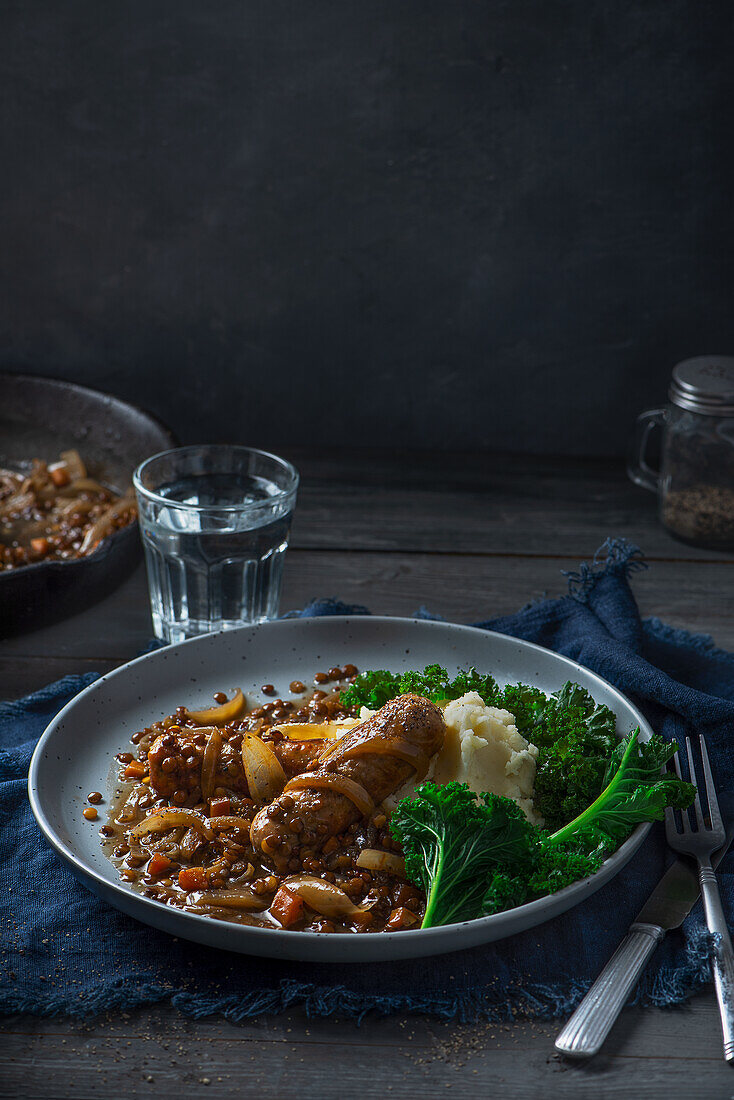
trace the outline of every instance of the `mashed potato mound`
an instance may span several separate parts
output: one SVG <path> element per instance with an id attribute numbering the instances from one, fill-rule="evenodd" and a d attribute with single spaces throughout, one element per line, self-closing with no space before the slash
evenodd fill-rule
<path id="1" fill-rule="evenodd" d="M 543 821 L 535 812 L 532 802 L 538 749 L 524 738 L 516 728 L 514 716 L 508 711 L 486 706 L 477 692 L 470 692 L 446 705 L 444 712 L 447 729 L 445 744 L 435 759 L 430 778 L 438 784 L 456 781 L 465 783 L 478 794 L 486 791 L 516 800 L 531 822 L 537 825 Z"/>
<path id="2" fill-rule="evenodd" d="M 532 824 L 543 825 L 543 818 L 535 812 L 533 801 L 537 747 L 527 741 L 516 728 L 514 716 L 508 711 L 487 706 L 477 692 L 470 692 L 455 700 L 442 704 L 447 730 L 443 747 L 433 759 L 425 777 L 417 783 L 412 779 L 382 803 L 391 812 L 402 798 L 409 797 L 425 779 L 441 785 L 453 781 L 465 783 L 477 794 L 488 792 L 516 800 Z M 375 712 L 363 707 L 359 720 L 363 721 Z"/>

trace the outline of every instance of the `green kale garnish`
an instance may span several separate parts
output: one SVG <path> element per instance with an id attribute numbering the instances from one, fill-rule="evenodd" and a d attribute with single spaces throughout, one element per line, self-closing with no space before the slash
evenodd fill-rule
<path id="1" fill-rule="evenodd" d="M 587 756 L 580 754 L 571 757 L 556 755 L 546 750 L 540 750 L 536 763 L 536 772 L 533 798 L 536 809 L 550 828 L 558 827 L 578 815 L 601 792 L 607 762 L 604 757 Z"/>
<path id="2" fill-rule="evenodd" d="M 661 773 L 661 769 L 675 752 L 677 746 L 654 734 L 647 743 L 638 743 L 639 729 L 635 731 L 616 747 L 609 761 L 604 778 L 605 786 L 597 799 L 570 822 L 552 834 L 549 842 L 557 844 L 571 840 L 583 842 L 587 845 L 611 839 L 617 842 L 626 837 L 639 822 L 663 819 L 666 806 L 682 809 L 692 804 L 695 793 L 693 785 L 679 779 L 671 773 Z"/>
<path id="3" fill-rule="evenodd" d="M 422 887 L 427 897 L 427 907 L 422 927 L 430 927 L 475 918 L 481 910 L 488 879 L 498 864 L 515 864 L 527 861 L 534 841 L 530 826 L 519 806 L 511 800 L 488 794 L 478 799 L 467 785 L 453 782 L 440 787 L 427 781 L 418 790 L 415 796 L 401 801 L 392 815 L 391 832 L 403 847 L 408 878 Z"/>
<path id="4" fill-rule="evenodd" d="M 484 896 L 480 915 L 489 915 L 523 904 L 532 899 L 552 894 L 573 883 L 587 877 L 597 871 L 608 853 L 607 845 L 600 845 L 590 850 L 585 849 L 582 845 L 550 843 L 549 836 L 536 829 L 536 842 L 532 861 L 522 867 L 497 869 L 489 881 Z"/>
<path id="5" fill-rule="evenodd" d="M 465 920 L 511 908 L 533 898 L 550 894 L 597 871 L 603 860 L 639 823 L 662 818 L 666 806 L 684 808 L 692 803 L 696 788 L 660 770 L 676 748 L 655 735 L 648 743 L 639 744 L 637 730 L 617 746 L 603 762 L 604 790 L 573 820 L 551 834 L 530 824 L 515 801 L 485 793 L 478 797 L 467 785 L 453 782 L 441 787 L 426 782 L 394 809 L 390 829 L 405 851 L 407 877 L 426 892 L 427 904 L 423 928 Z"/>
<path id="6" fill-rule="evenodd" d="M 358 675 L 355 680 L 345 691 L 341 692 L 341 703 L 346 707 L 360 707 L 364 706 L 377 711 L 389 701 L 401 694 L 400 685 L 400 675 L 392 673 L 386 670 L 371 670 Z"/>
<path id="7" fill-rule="evenodd" d="M 609 758 L 617 745 L 615 716 L 608 707 L 596 703 L 588 692 L 578 685 L 569 683 L 545 700 L 545 706 L 539 709 L 534 725 L 522 731 L 524 736 L 539 748 L 536 770 L 534 805 L 549 827 L 557 827 L 579 814 L 601 791 Z"/>
<path id="8" fill-rule="evenodd" d="M 435 702 L 458 698 L 468 692 L 476 690 L 487 704 L 495 698 L 499 689 L 492 676 L 479 674 L 476 669 L 462 670 L 452 680 L 445 668 L 434 664 L 426 667 L 422 672 L 412 671 L 396 674 L 386 671 L 368 671 L 357 676 L 354 683 L 341 694 L 342 704 L 349 707 L 356 706 L 378 709 L 391 699 L 406 693 L 418 694 Z"/>

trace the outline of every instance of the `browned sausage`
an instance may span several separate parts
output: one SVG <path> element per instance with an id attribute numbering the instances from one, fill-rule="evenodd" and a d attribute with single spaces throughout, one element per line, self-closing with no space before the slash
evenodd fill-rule
<path id="1" fill-rule="evenodd" d="M 176 791 L 184 790 L 188 797 L 200 791 L 202 764 L 207 734 L 185 729 L 178 733 L 165 732 L 155 739 L 148 753 L 151 789 L 158 795 L 172 801 Z M 288 778 L 298 775 L 319 755 L 325 744 L 324 740 L 318 739 L 298 741 L 286 738 L 267 742 L 280 761 Z M 239 748 L 223 739 L 215 785 L 247 797 L 249 792 Z"/>
<path id="2" fill-rule="evenodd" d="M 270 859 L 281 871 L 295 855 L 316 853 L 328 838 L 342 832 L 351 824 L 360 820 L 370 809 L 365 800 L 377 805 L 423 768 L 443 743 L 445 724 L 441 710 L 428 700 L 416 695 L 404 695 L 389 702 L 375 715 L 346 734 L 332 751 L 328 745 L 322 753 L 318 767 L 306 780 L 315 786 L 304 789 L 291 788 L 255 816 L 251 829 L 252 846 Z M 352 784 L 350 797 L 338 790 L 340 779 Z M 302 776 L 295 781 L 296 787 L 307 778 Z M 415 756 L 415 763 L 410 763 L 411 751 Z"/>

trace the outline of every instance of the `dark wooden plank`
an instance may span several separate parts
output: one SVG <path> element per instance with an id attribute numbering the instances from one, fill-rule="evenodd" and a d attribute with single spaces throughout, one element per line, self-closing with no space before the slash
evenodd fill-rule
<path id="1" fill-rule="evenodd" d="M 572 1064 L 555 1056 L 552 1045 L 558 1023 L 522 1021 L 507 1025 L 449 1023 L 416 1017 L 365 1020 L 358 1028 L 352 1020 L 307 1019 L 300 1013 L 235 1025 L 219 1019 L 189 1020 L 165 1005 L 81 1023 L 20 1017 L 2 1024 L 4 1056 L 3 1096 L 43 1100 L 74 1098 L 105 1086 L 121 1096 L 160 1096 L 163 1100 L 206 1089 L 206 1097 L 256 1096 L 265 1100 L 291 1095 L 329 1099 L 351 1094 L 371 1097 L 442 1094 L 450 1088 L 452 1096 L 538 1097 L 542 1096 L 595 1097 L 606 1100 L 698 1097 L 704 1080 L 707 1098 L 730 1095 L 731 1071 L 721 1057 L 716 1011 L 712 997 L 702 994 L 683 1012 L 627 1010 L 601 1055 L 588 1065 Z"/>
<path id="2" fill-rule="evenodd" d="M 0 660 L 0 700 L 18 698 L 34 691 L 67 675 L 74 675 L 92 671 L 102 674 L 109 671 L 120 663 L 119 659 L 100 660 L 77 657 L 65 657 L 59 658 L 43 656 L 44 657 L 6 657 Z"/>
<path id="3" fill-rule="evenodd" d="M 316 595 L 335 595 L 345 601 L 366 604 L 374 613 L 412 615 L 423 603 L 432 611 L 456 622 L 472 622 L 510 613 L 538 597 L 564 595 L 568 585 L 561 571 L 576 569 L 577 559 L 489 558 L 471 555 L 455 557 L 427 554 L 327 554 L 315 552 L 294 552 L 287 566 L 283 608 L 299 607 Z M 692 565 L 676 562 L 655 562 L 649 570 L 636 575 L 633 582 L 643 615 L 655 615 L 676 626 L 712 634 L 723 648 L 734 648 L 734 566 L 720 561 Z"/>
<path id="4" fill-rule="evenodd" d="M 657 523 L 650 497 L 628 484 L 621 470 L 607 463 L 552 460 L 540 465 L 537 459 L 479 455 L 437 455 L 407 456 L 399 463 L 394 458 L 352 452 L 341 457 L 303 456 L 304 484 L 296 515 L 288 573 L 294 574 L 294 554 L 300 549 L 395 551 L 406 553 L 448 553 L 452 555 L 557 557 L 573 562 L 590 557 L 608 534 L 624 534 L 639 543 L 652 558 L 710 563 L 729 559 L 683 546 L 668 536 Z M 110 659 L 129 657 L 151 634 L 146 604 L 143 567 L 134 577 L 99 605 L 65 622 L 0 643 L 0 655 L 77 655 Z"/>
<path id="5" fill-rule="evenodd" d="M 672 538 L 657 521 L 655 497 L 630 483 L 621 463 L 604 460 L 559 459 L 484 453 L 445 454 L 441 452 L 383 453 L 355 451 L 323 454 L 297 453 L 291 455 L 303 474 L 293 532 L 293 545 L 298 548 L 443 551 L 451 553 L 528 554 L 589 557 L 608 536 L 624 536 L 641 546 L 649 557 L 682 560 L 734 559 L 734 554 L 722 555 L 686 546 Z"/>
<path id="6" fill-rule="evenodd" d="M 132 576 L 103 600 L 75 616 L 43 628 L 0 640 L 0 668 L 9 658 L 51 655 L 60 658 L 82 657 L 102 661 L 128 660 L 150 641 L 153 631 L 149 607 L 145 570 L 142 563 Z"/>
<path id="7" fill-rule="evenodd" d="M 418 1049 L 430 1050 L 435 1057 L 449 1055 L 444 1046 L 450 1035 L 459 1038 L 459 1048 L 489 1049 L 506 1041 L 504 1037 L 526 1031 L 528 1046 L 540 1046 L 552 1055 L 552 1044 L 561 1024 L 561 1020 L 519 1021 L 499 1023 L 445 1021 L 422 1015 L 368 1016 L 361 1022 L 329 1016 L 307 1017 L 300 1008 L 273 1016 L 263 1016 L 235 1023 L 216 1015 L 194 1020 L 164 1002 L 146 1008 L 109 1011 L 90 1019 L 73 1019 L 63 1016 L 44 1018 L 31 1015 L 0 1016 L 0 1033 L 33 1037 L 40 1033 L 60 1039 L 93 1035 L 110 1039 L 127 1040 L 159 1035 L 194 1036 L 202 1041 L 224 1040 L 243 1043 L 254 1039 L 272 1042 L 290 1042 L 295 1029 L 299 1030 L 299 1042 L 319 1045 L 332 1040 L 335 1023 L 341 1028 L 341 1041 L 344 1045 L 402 1047 L 408 1039 Z M 659 1041 L 669 1036 L 673 1043 L 667 1056 L 684 1058 L 692 1054 L 716 1061 L 721 1055 L 716 1002 L 711 988 L 693 996 L 688 1004 L 671 1010 L 628 1008 L 611 1033 L 602 1053 L 607 1057 L 656 1057 Z M 702 1049 L 697 1030 L 707 1035 Z"/>
<path id="8" fill-rule="evenodd" d="M 290 550 L 287 560 L 282 605 L 283 610 L 301 607 L 315 596 L 333 595 L 347 602 L 366 604 L 376 614 L 413 615 L 423 603 L 433 612 L 456 622 L 471 622 L 513 612 L 535 597 L 564 594 L 567 585 L 561 571 L 576 568 L 578 559 L 495 557 L 468 555 L 357 553 Z M 0 697 L 12 697 L 41 686 L 67 671 L 111 667 L 138 654 L 152 636 L 143 570 L 103 603 L 64 623 L 0 643 Z M 734 649 L 734 565 L 724 562 L 689 563 L 660 561 L 635 576 L 634 585 L 644 615 L 656 615 L 676 626 L 712 634 L 721 647 Z"/>

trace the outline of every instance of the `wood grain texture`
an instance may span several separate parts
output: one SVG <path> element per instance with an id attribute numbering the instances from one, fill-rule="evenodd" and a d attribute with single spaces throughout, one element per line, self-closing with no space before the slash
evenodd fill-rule
<path id="1" fill-rule="evenodd" d="M 422 605 L 452 621 L 475 622 L 514 612 L 531 599 L 564 594 L 568 584 L 562 572 L 578 568 L 578 557 L 530 557 L 368 552 L 290 550 L 287 557 L 282 604 L 284 610 L 301 607 L 316 596 L 335 596 L 346 602 L 364 604 L 377 614 L 413 615 Z M 22 694 L 76 667 L 108 667 L 137 655 L 150 641 L 152 633 L 143 568 L 100 605 L 62 623 L 0 643 L 0 697 Z M 690 564 L 656 560 L 647 571 L 636 575 L 633 582 L 643 615 L 655 615 L 675 626 L 711 634 L 720 646 L 734 649 L 734 565 L 717 560 Z"/>
<path id="2" fill-rule="evenodd" d="M 353 1021 L 307 1018 L 299 1012 L 235 1025 L 217 1019 L 191 1020 L 164 1005 L 85 1023 L 19 1017 L 7 1020 L 0 1028 L 4 1054 L 0 1096 L 39 1100 L 71 1100 L 103 1091 L 122 1097 L 156 1096 L 164 1100 L 177 1100 L 182 1095 L 201 1095 L 214 1100 L 242 1097 L 277 1100 L 294 1093 L 301 1100 L 339 1100 L 352 1095 L 371 1098 L 450 1095 L 455 1097 L 554 1098 L 613 1100 L 660 1100 L 660 1096 L 721 1098 L 731 1095 L 731 1071 L 719 1054 L 717 1011 L 711 998 L 703 994 L 682 1011 L 627 1009 L 600 1056 L 587 1065 L 568 1062 L 553 1053 L 553 1040 L 558 1029 L 554 1022 L 520 1022 L 505 1025 L 449 1023 L 417 1017 L 368 1018 L 358 1027 Z"/>
<path id="3" fill-rule="evenodd" d="M 3 1021 L 0 1096 L 22 1100 L 70 1100 L 97 1093 L 176 1100 L 183 1096 L 276 1098 L 296 1094 L 299 1100 L 427 1095 L 618 1100 L 691 1100 L 732 1096 L 732 1073 L 721 1058 L 718 1020 L 712 996 L 703 993 L 681 1011 L 625 1010 L 601 1054 L 587 1066 L 565 1062 L 552 1051 L 558 1024 L 521 1022 L 507 1026 L 463 1025 L 413 1017 L 366 1020 L 362 1025 L 331 1019 L 308 1020 L 299 1013 L 234 1026 L 217 1018 L 193 1022 L 166 1005 L 84 1022 L 19 1017 Z M 458 455 L 413 457 L 369 452 L 333 455 L 299 452 L 292 455 L 305 477 L 285 573 L 282 609 L 301 606 L 314 596 L 329 595 L 368 605 L 375 613 L 412 615 L 422 603 L 451 620 L 469 622 L 513 612 L 532 598 L 565 592 L 564 570 L 574 569 L 610 534 L 626 534 L 646 549 L 652 568 L 635 576 L 633 584 L 643 612 L 685 628 L 711 633 L 720 645 L 734 649 L 734 560 L 677 544 L 657 525 L 651 499 L 628 484 L 620 468 L 603 462 L 539 461 Z M 108 669 L 140 652 L 152 636 L 143 568 L 97 607 L 57 625 L 0 642 L 0 697 L 16 697 L 70 672 Z"/>
<path id="4" fill-rule="evenodd" d="M 30 657 L 5 657 L 0 662 L 0 698 L 4 700 L 18 698 L 38 690 L 45 685 L 56 681 L 65 676 L 84 673 L 92 671 L 102 674 L 120 665 L 120 658 L 101 660 L 77 657 L 60 657 L 32 656 Z"/>
<path id="5" fill-rule="evenodd" d="M 650 559 L 697 560 L 734 560 L 734 553 L 723 555 L 690 547 L 674 539 L 658 522 L 654 496 L 629 482 L 622 461 L 552 458 L 541 460 L 520 455 L 474 453 L 403 452 L 340 451 L 338 457 L 295 450 L 287 452 L 303 476 L 291 543 L 295 548 L 424 551 L 459 553 L 591 557 L 608 536 L 624 536 L 641 547 Z"/>

